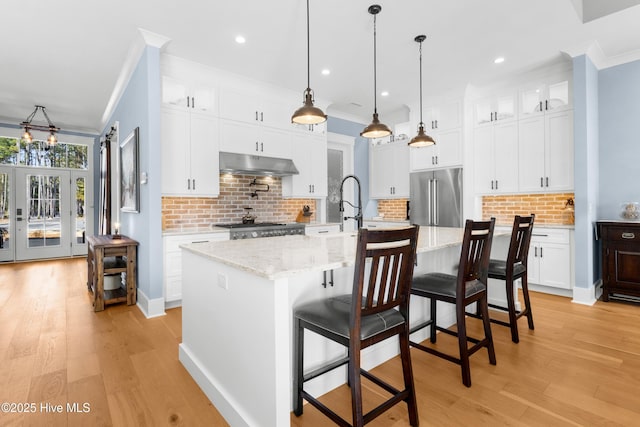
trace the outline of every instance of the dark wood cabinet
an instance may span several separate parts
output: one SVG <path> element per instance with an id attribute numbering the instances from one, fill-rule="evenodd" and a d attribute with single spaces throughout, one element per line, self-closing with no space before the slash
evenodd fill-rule
<path id="1" fill-rule="evenodd" d="M 640 222 L 618 222 L 614 221 L 608 222 L 597 222 L 600 241 L 602 241 L 602 266 L 603 288 L 602 300 L 607 302 L 612 294 L 640 297 Z"/>

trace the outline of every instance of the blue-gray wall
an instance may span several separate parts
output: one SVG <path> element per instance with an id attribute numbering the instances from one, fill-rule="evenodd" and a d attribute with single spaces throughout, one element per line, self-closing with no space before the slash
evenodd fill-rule
<path id="1" fill-rule="evenodd" d="M 329 117 L 327 121 L 327 130 L 330 132 L 350 136 L 355 138 L 354 153 L 354 173 L 360 180 L 362 189 L 363 215 L 366 219 L 377 215 L 377 201 L 369 199 L 369 146 L 368 139 L 361 137 L 360 133 L 366 125 L 359 123 L 333 117 Z"/>
<path id="2" fill-rule="evenodd" d="M 598 80 L 599 94 L 599 111 L 600 139 L 599 152 L 600 162 L 599 201 L 597 210 L 598 218 L 607 219 L 620 219 L 621 203 L 628 201 L 640 201 L 640 60 L 606 69 L 600 71 Z"/>
<path id="3" fill-rule="evenodd" d="M 574 121 L 574 169 L 575 205 L 575 287 L 589 288 L 596 282 L 600 275 L 593 225 L 597 218 L 599 168 L 598 163 L 599 130 L 598 105 L 598 70 L 587 56 L 583 55 L 575 58 L 573 63 Z"/>
<path id="4" fill-rule="evenodd" d="M 621 204 L 628 201 L 640 201 L 640 113 L 640 60 L 598 71 L 588 57 L 584 55 L 574 58 L 574 130 L 575 152 L 575 269 L 576 287 L 590 287 L 601 278 L 599 245 L 594 240 L 594 222 L 599 219 L 610 220 L 620 219 Z"/>
<path id="5" fill-rule="evenodd" d="M 138 241 L 138 288 L 150 299 L 163 298 L 162 273 L 162 248 L 160 171 L 161 165 L 160 134 L 160 107 L 161 99 L 160 50 L 147 45 L 117 106 L 108 121 L 108 127 L 103 131 L 104 135 L 114 122 L 119 121 L 119 137 L 122 142 L 135 128 L 139 126 L 139 146 L 140 172 L 148 172 L 148 183 L 140 186 L 140 213 L 120 212 L 121 233 Z M 95 162 L 96 168 L 95 181 L 99 186 L 99 143 L 95 147 L 96 158 Z M 96 190 L 95 195 L 101 194 Z M 116 218 L 116 211 L 112 216 Z M 113 206 L 114 210 L 120 208 Z"/>

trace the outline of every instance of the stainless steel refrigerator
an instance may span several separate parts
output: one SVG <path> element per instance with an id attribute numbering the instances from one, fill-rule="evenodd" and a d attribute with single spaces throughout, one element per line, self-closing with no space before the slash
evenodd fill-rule
<path id="1" fill-rule="evenodd" d="M 462 168 L 453 168 L 435 171 L 415 172 L 410 174 L 410 203 L 409 214 L 411 223 L 426 226 L 462 227 Z"/>

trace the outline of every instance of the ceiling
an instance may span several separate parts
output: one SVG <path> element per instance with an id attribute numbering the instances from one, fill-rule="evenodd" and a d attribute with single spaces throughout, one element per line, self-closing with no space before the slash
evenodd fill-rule
<path id="1" fill-rule="evenodd" d="M 231 1 L 173 0 L 114 0 L 99 2 L 80 0 L 13 0 L 3 7 L 3 35 L 0 39 L 0 122 L 19 123 L 31 113 L 35 104 L 45 105 L 53 122 L 64 129 L 99 133 L 104 127 L 108 104 L 129 51 L 140 37 L 139 28 L 168 37 L 165 52 L 300 92 L 306 87 L 306 33 L 305 0 L 235 0 Z M 377 85 L 379 91 L 389 91 L 388 97 L 377 96 L 381 119 L 419 101 L 418 45 L 413 40 L 417 34 L 427 34 L 423 46 L 424 96 L 438 95 L 463 88 L 468 84 L 480 85 L 501 80 L 508 75 L 561 60 L 563 52 L 597 51 L 605 65 L 640 58 L 640 7 L 635 0 L 484 0 L 405 0 L 401 1 L 379 0 L 382 10 L 377 19 L 378 50 Z M 373 107 L 373 17 L 366 11 L 374 0 L 311 0 L 311 86 L 317 97 L 330 102 L 329 113 L 369 123 Z M 248 40 L 243 46 L 233 40 L 240 33 Z M 506 58 L 503 64 L 494 64 L 493 59 L 499 56 Z M 330 68 L 331 75 L 321 76 L 321 68 Z M 597 8 L 605 2 L 609 8 Z"/>

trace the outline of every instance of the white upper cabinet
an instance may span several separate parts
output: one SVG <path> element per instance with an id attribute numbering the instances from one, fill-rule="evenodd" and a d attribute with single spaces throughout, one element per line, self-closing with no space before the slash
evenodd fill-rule
<path id="1" fill-rule="evenodd" d="M 436 107 L 429 107 L 424 110 L 423 120 L 425 127 L 425 133 L 435 140 L 435 145 L 417 148 L 410 147 L 410 172 L 416 171 L 438 169 L 462 165 L 462 103 L 456 100 L 442 103 Z M 420 119 L 419 110 L 412 112 L 412 125 L 409 135 L 409 140 L 417 134 Z"/>
<path id="2" fill-rule="evenodd" d="M 291 141 L 293 136 L 292 132 L 285 131 L 280 129 L 266 127 L 229 120 L 220 119 L 220 151 L 245 154 L 263 155 L 269 157 L 278 157 L 291 158 Z"/>
<path id="3" fill-rule="evenodd" d="M 405 140 L 402 141 L 389 143 L 370 147 L 369 160 L 369 187 L 370 197 L 374 199 L 382 199 L 405 198 L 409 198 L 409 148 Z"/>
<path id="4" fill-rule="evenodd" d="M 325 137 L 319 135 L 317 136 L 293 138 L 291 146 L 292 160 L 299 171 L 299 175 L 288 176 L 282 178 L 282 193 L 283 197 L 319 198 L 326 198 L 328 193 L 327 170 L 327 141 Z"/>
<path id="5" fill-rule="evenodd" d="M 207 114 L 182 111 L 170 108 L 163 108 L 161 114 L 161 145 L 162 153 L 161 158 L 162 170 L 161 185 L 162 193 L 166 195 L 185 196 L 207 196 L 216 197 L 219 193 L 219 169 L 218 118 Z"/>
<path id="6" fill-rule="evenodd" d="M 516 121 L 506 121 L 501 123 L 497 122 L 492 126 L 481 126 L 474 129 L 474 138 L 473 142 L 474 152 L 474 180 L 475 192 L 479 194 L 494 194 L 513 193 L 518 191 L 518 125 Z"/>
<path id="7" fill-rule="evenodd" d="M 429 130 L 436 131 L 442 131 L 461 127 L 462 110 L 460 101 L 453 101 L 436 106 L 428 107 L 424 110 L 423 120 L 425 125 L 425 131 Z"/>
<path id="8" fill-rule="evenodd" d="M 573 113 L 570 109 L 536 116 L 521 120 L 519 124 L 519 174 L 520 192 L 526 192 L 570 191 L 574 189 L 573 122 Z"/>
<path id="9" fill-rule="evenodd" d="M 164 54 L 161 65 L 162 75 L 162 96 L 161 101 L 163 107 L 181 110 L 185 110 L 212 115 L 218 115 L 218 81 L 211 69 L 203 65 Z"/>
<path id="10" fill-rule="evenodd" d="M 424 147 L 410 147 L 410 171 L 415 171 L 444 168 L 447 167 L 458 166 L 462 164 L 462 129 L 451 129 L 451 130 L 436 132 L 426 132 L 436 141 L 435 145 Z"/>
<path id="11" fill-rule="evenodd" d="M 233 86 L 235 85 L 225 83 L 220 92 L 220 117 L 226 119 L 244 122 L 245 123 L 275 127 L 283 129 L 292 130 L 291 119 L 295 106 L 294 101 L 289 97 L 269 91 L 253 85 Z"/>
<path id="12" fill-rule="evenodd" d="M 520 92 L 520 116 L 525 117 L 533 115 L 537 115 L 549 112 L 571 108 L 571 97 L 570 84 L 569 79 L 560 77 L 556 79 L 551 79 L 545 82 L 535 82 L 523 88 Z"/>
<path id="13" fill-rule="evenodd" d="M 485 125 L 499 121 L 509 120 L 513 120 L 517 118 L 516 101 L 517 97 L 517 93 L 515 90 L 510 92 L 508 91 L 481 99 L 474 103 L 474 124 L 477 126 Z"/>

